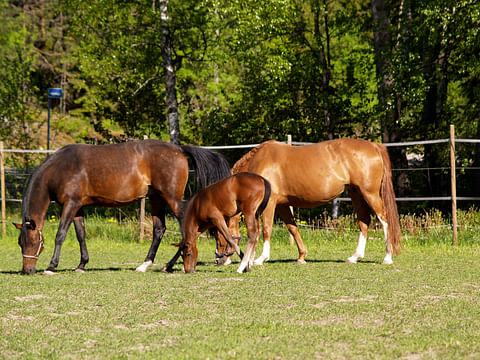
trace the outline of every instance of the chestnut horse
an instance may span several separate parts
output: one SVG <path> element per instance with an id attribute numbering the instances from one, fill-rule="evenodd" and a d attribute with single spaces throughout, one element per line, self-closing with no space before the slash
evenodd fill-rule
<path id="1" fill-rule="evenodd" d="M 401 238 L 398 214 L 392 182 L 391 166 L 387 150 L 383 145 L 363 140 L 343 138 L 304 146 L 293 146 L 275 141 L 267 141 L 254 148 L 234 165 L 232 173 L 247 171 L 259 174 L 271 182 L 272 190 L 270 201 L 263 214 L 263 228 L 264 244 L 262 254 L 254 261 L 258 266 L 270 258 L 270 241 L 275 209 L 296 241 L 299 253 L 298 263 L 304 263 L 307 250 L 303 243 L 289 206 L 304 208 L 310 208 L 323 205 L 336 198 L 347 186 L 357 218 L 360 229 L 358 243 L 355 253 L 346 260 L 352 264 L 364 257 L 367 233 L 370 222 L 369 207 L 373 210 L 383 226 L 386 248 L 386 254 L 383 264 L 393 264 L 392 255 L 399 252 Z M 230 229 L 233 234 L 238 235 L 238 217 L 230 222 Z M 226 248 L 227 244 L 220 236 L 217 248 L 221 250 Z M 229 263 L 230 259 L 224 256 L 216 259 L 217 263 Z"/>
<path id="2" fill-rule="evenodd" d="M 144 140 L 110 145 L 98 145 L 76 144 L 66 146 L 56 152 L 41 165 L 30 178 L 23 197 L 22 210 L 23 224 L 14 224 L 21 230 L 19 241 L 23 257 L 23 273 L 34 274 L 37 260 L 44 247 L 44 241 L 42 232 L 47 210 L 51 201 L 55 201 L 62 206 L 62 213 L 58 230 L 56 235 L 54 254 L 45 273 L 53 273 L 59 262 L 60 251 L 70 225 L 74 222 L 77 238 L 80 245 L 81 259 L 76 271 L 83 272 L 89 258 L 85 241 L 85 232 L 83 207 L 90 205 L 113 207 L 121 207 L 148 196 L 151 202 L 153 222 L 153 240 L 144 263 L 136 271 L 145 271 L 152 265 L 162 237 L 165 231 L 165 210 L 167 203 L 178 220 L 182 217 L 182 199 L 188 178 L 188 162 L 186 154 L 190 155 L 196 168 L 200 186 L 204 186 L 230 175 L 230 167 L 222 155 L 203 148 L 185 145 L 179 146 L 156 140 Z"/>
<path id="3" fill-rule="evenodd" d="M 196 240 L 201 233 L 210 228 L 216 228 L 242 259 L 238 272 L 249 271 L 253 263 L 255 251 L 260 233 L 259 217 L 267 205 L 270 196 L 271 188 L 270 183 L 262 177 L 253 173 L 241 172 L 219 181 L 201 190 L 191 199 L 186 208 L 182 224 L 182 231 L 183 239 L 176 254 L 162 270 L 166 271 L 170 270 L 180 255 L 183 257 L 185 273 L 193 273 L 196 267 L 198 255 L 197 251 Z M 246 251 L 244 257 L 229 231 L 227 223 L 230 218 L 240 213 L 244 213 L 247 230 L 248 240 Z"/>

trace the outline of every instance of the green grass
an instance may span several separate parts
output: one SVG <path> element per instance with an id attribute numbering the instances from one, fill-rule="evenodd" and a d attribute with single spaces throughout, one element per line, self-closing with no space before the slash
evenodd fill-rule
<path id="1" fill-rule="evenodd" d="M 296 265 L 297 249 L 289 245 L 285 229 L 275 228 L 271 261 L 247 274 L 237 274 L 238 257 L 232 266 L 214 266 L 214 242 L 203 238 L 199 244 L 199 263 L 195 275 L 186 275 L 180 272 L 181 264 L 177 264 L 172 274 L 159 273 L 160 268 L 177 250 L 168 244 L 179 240 L 176 234 L 168 232 L 161 245 L 153 271 L 143 274 L 132 271 L 144 260 L 150 242 L 140 244 L 135 241 L 135 226 L 97 225 L 87 223 L 88 244 L 91 260 L 84 275 L 72 272 L 80 257 L 77 243 L 71 230 L 62 250 L 58 274 L 51 276 L 39 274 L 31 276 L 20 275 L 21 257 L 14 228 L 0 242 L 0 358 L 11 359 L 129 359 L 303 359 L 316 358 L 339 359 L 351 358 L 384 359 L 467 359 L 480 357 L 480 246 L 473 232 L 460 231 L 460 247 L 451 247 L 450 231 L 440 230 L 434 235 L 424 234 L 407 237 L 401 255 L 394 258 L 394 266 L 380 266 L 384 254 L 383 235 L 371 232 L 364 261 L 355 265 L 343 263 L 356 247 L 357 232 L 302 231 L 309 252 L 306 265 Z M 38 263 L 38 270 L 46 269 L 52 254 L 55 223 L 45 227 L 46 248 Z"/>

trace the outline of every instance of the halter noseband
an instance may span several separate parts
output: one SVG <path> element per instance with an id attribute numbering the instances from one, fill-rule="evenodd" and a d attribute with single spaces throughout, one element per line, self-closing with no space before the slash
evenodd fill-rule
<path id="1" fill-rule="evenodd" d="M 39 246 L 35 255 L 28 255 L 22 254 L 24 258 L 31 258 L 36 259 L 38 260 L 40 253 L 42 249 L 43 247 L 44 249 L 44 242 L 43 235 L 41 230 L 38 230 L 39 234 L 39 239 L 40 241 Z"/>

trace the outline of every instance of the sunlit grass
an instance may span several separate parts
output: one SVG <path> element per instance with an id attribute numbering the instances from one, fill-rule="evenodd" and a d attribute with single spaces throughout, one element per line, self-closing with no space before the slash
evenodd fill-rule
<path id="1" fill-rule="evenodd" d="M 168 221 L 169 231 L 160 246 L 153 271 L 143 274 L 132 271 L 144 260 L 150 242 L 138 243 L 138 225 L 89 219 L 86 223 L 90 262 L 84 275 L 71 271 L 79 262 L 78 245 L 72 228 L 63 247 L 57 274 L 53 276 L 38 275 L 20 276 L 21 256 L 16 240 L 17 230 L 9 228 L 8 236 L 0 239 L 0 359 L 41 359 L 70 358 L 215 359 L 370 358 L 381 359 L 406 358 L 476 358 L 480 356 L 480 334 L 479 297 L 480 249 L 478 238 L 472 233 L 457 247 L 451 246 L 451 231 L 441 228 L 435 233 L 426 231 L 411 235 L 405 232 L 403 250 L 393 266 L 381 266 L 384 248 L 382 231 L 370 233 L 365 260 L 355 265 L 343 263 L 355 248 L 358 231 L 313 231 L 302 228 L 302 235 L 309 251 L 306 265 L 296 265 L 297 248 L 289 245 L 288 232 L 282 227 L 276 227 L 273 234 L 271 261 L 247 274 L 237 274 L 238 256 L 232 266 L 214 266 L 214 241 L 203 237 L 199 242 L 199 263 L 195 275 L 181 274 L 181 261 L 170 274 L 158 272 L 177 250 L 169 244 L 179 240 L 175 221 Z M 57 222 L 45 224 L 46 249 L 37 264 L 40 271 L 47 267 L 51 257 Z"/>

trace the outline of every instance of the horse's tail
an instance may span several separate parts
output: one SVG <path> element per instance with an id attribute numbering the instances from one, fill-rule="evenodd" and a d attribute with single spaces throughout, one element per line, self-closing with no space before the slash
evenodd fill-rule
<path id="1" fill-rule="evenodd" d="M 262 214 L 266 207 L 268 203 L 271 193 L 271 185 L 269 181 L 264 178 L 263 178 L 265 189 L 264 196 L 262 202 L 257 209 L 255 214 L 257 218 Z"/>
<path id="2" fill-rule="evenodd" d="M 380 144 L 375 144 L 382 157 L 383 165 L 383 172 L 381 188 L 381 196 L 385 205 L 388 227 L 388 242 L 393 254 L 398 254 L 400 250 L 401 240 L 401 235 L 398 212 L 392 180 L 391 162 L 387 150 L 385 146 Z"/>
<path id="3" fill-rule="evenodd" d="M 188 145 L 180 145 L 183 151 L 191 156 L 196 172 L 200 187 L 203 188 L 226 177 L 230 176 L 230 165 L 224 156 L 219 153 L 204 148 Z"/>

